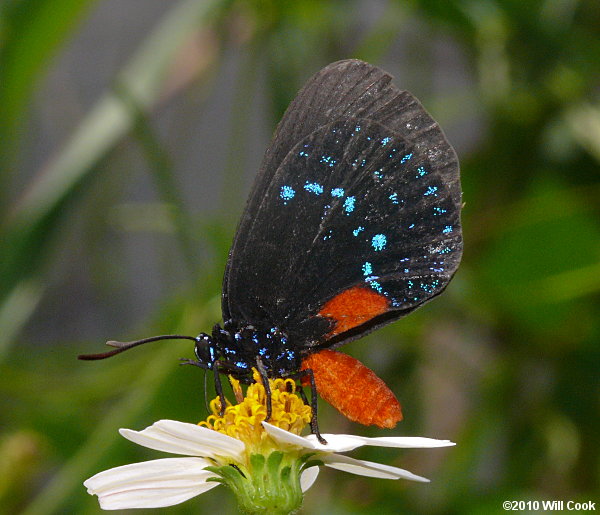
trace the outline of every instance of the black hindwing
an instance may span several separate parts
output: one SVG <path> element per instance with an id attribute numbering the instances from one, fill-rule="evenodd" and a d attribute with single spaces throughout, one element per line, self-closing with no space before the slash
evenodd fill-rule
<path id="1" fill-rule="evenodd" d="M 408 313 L 443 290 L 455 272 L 463 252 L 460 219 L 461 197 L 457 157 L 440 129 L 415 98 L 392 85 L 388 74 L 366 63 L 353 60 L 334 63 L 313 76 L 287 110 L 266 153 L 231 249 L 224 280 L 223 318 L 241 322 L 265 321 L 284 330 L 302 349 L 341 343 Z M 387 298 L 388 311 L 349 332 L 330 337 L 331 322 L 317 314 L 326 302 L 345 291 L 359 285 Z"/>

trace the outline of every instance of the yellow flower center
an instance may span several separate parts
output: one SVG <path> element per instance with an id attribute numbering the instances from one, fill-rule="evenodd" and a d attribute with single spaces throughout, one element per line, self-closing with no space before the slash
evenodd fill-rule
<path id="1" fill-rule="evenodd" d="M 238 404 L 232 405 L 228 402 L 223 416 L 219 416 L 221 404 L 219 396 L 212 400 L 209 405 L 212 413 L 206 420 L 198 424 L 243 441 L 254 452 L 259 452 L 267 447 L 272 447 L 273 443 L 261 424 L 267 417 L 267 394 L 257 371 L 253 370 L 255 383 L 248 386 L 245 398 L 239 381 L 230 376 L 230 381 Z M 298 435 L 311 420 L 311 410 L 296 393 L 296 383 L 291 379 L 269 379 L 271 394 L 272 415 L 267 422 L 280 428 Z"/>

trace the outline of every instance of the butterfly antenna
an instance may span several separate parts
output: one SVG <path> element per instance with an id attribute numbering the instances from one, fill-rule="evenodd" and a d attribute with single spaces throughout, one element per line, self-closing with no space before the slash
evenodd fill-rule
<path id="1" fill-rule="evenodd" d="M 197 341 L 195 337 L 183 335 L 159 335 L 161 336 L 156 336 L 129 342 L 107 341 L 106 345 L 113 347 L 115 349 L 104 353 L 79 355 L 77 359 L 84 360 L 99 360 L 108 358 L 132 348 L 147 343 L 163 340 L 179 340 L 183 339 Z"/>

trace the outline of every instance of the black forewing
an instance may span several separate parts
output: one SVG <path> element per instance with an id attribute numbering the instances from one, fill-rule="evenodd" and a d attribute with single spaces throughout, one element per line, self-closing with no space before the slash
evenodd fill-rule
<path id="1" fill-rule="evenodd" d="M 246 237 L 245 254 L 230 274 L 235 273 L 237 289 L 234 306 L 240 312 L 240 320 L 250 321 L 265 320 L 281 328 L 302 348 L 324 343 L 330 328 L 328 321 L 318 315 L 320 308 L 330 299 L 348 288 L 361 285 L 385 296 L 389 303 L 389 313 L 369 322 L 369 327 L 396 319 L 443 291 L 456 269 L 461 257 L 460 205 L 455 202 L 453 188 L 434 167 L 426 154 L 409 141 L 375 121 L 351 117 L 320 127 L 292 148 L 273 176 L 256 208 L 255 221 Z M 336 335 L 335 342 L 344 341 L 364 331 L 356 327 L 351 334 Z"/>
<path id="2" fill-rule="evenodd" d="M 250 236 L 259 220 L 258 210 L 270 208 L 264 201 L 265 194 L 284 159 L 299 142 L 318 129 L 334 121 L 361 118 L 378 122 L 400 137 L 411 142 L 417 151 L 427 156 L 432 167 L 447 186 L 453 203 L 458 206 L 461 200 L 457 158 L 452 148 L 446 140 L 440 128 L 410 93 L 398 90 L 391 82 L 391 77 L 385 72 L 367 63 L 356 60 L 347 60 L 331 64 L 320 71 L 308 81 L 288 108 L 277 129 L 265 156 L 234 239 L 224 277 L 222 307 L 224 319 L 249 320 L 265 314 L 244 289 L 246 284 L 242 270 L 248 270 L 248 256 L 258 251 L 253 247 L 255 238 Z M 255 274 L 256 280 L 264 280 L 271 284 L 285 279 L 271 274 L 266 277 L 259 277 Z M 301 253 L 310 250 L 297 248 Z"/>

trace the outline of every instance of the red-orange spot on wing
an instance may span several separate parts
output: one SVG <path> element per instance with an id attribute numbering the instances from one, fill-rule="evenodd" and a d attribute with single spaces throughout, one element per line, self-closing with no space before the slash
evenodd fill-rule
<path id="1" fill-rule="evenodd" d="M 333 336 L 358 326 L 364 323 L 378 315 L 385 313 L 388 309 L 388 301 L 386 297 L 368 288 L 356 286 L 344 291 L 326 302 L 318 314 L 321 316 L 329 318 L 335 321 L 335 326 L 328 336 Z"/>
<path id="2" fill-rule="evenodd" d="M 374 425 L 384 428 L 393 428 L 402 417 L 400 404 L 392 392 L 378 376 L 359 361 L 344 353 L 328 350 L 324 350 L 306 357 L 302 364 L 302 370 L 309 368 L 313 371 L 317 390 L 321 397 L 337 409 L 349 419 L 364 425 Z M 309 383 L 308 378 L 303 378 L 302 382 L 306 387 Z"/>

